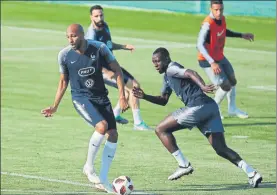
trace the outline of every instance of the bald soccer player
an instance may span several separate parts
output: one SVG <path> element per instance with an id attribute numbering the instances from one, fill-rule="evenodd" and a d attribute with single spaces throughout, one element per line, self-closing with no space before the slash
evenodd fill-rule
<path id="1" fill-rule="evenodd" d="M 90 138 L 86 162 L 83 171 L 87 176 L 89 181 L 96 185 L 94 186 L 101 190 L 112 193 L 113 191 L 112 187 L 108 180 L 108 172 L 116 151 L 118 136 L 115 119 L 110 101 L 108 97 L 108 92 L 104 84 L 102 73 L 101 61 L 105 61 L 108 65 L 116 74 L 116 78 L 119 94 L 119 101 L 122 111 L 128 110 L 128 104 L 125 97 L 123 77 L 121 69 L 118 63 L 113 55 L 106 45 L 100 42 L 91 40 L 86 40 L 84 36 L 84 31 L 81 25 L 77 24 L 72 24 L 67 28 L 66 35 L 69 45 L 60 51 L 58 55 L 58 60 L 60 72 L 60 78 L 54 102 L 52 106 L 42 110 L 42 114 L 46 117 L 51 117 L 56 112 L 69 83 L 70 81 L 72 101 L 75 108 L 82 118 L 95 128 L 95 130 Z M 107 136 L 107 140 L 104 147 L 102 155 L 102 163 L 99 178 L 96 173 L 94 167 L 95 158 L 101 144 L 105 137 L 105 133 Z"/>

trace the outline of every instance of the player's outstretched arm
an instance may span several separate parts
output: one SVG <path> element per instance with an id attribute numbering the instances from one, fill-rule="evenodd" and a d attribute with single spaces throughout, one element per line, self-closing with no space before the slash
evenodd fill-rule
<path id="1" fill-rule="evenodd" d="M 122 112 L 124 112 L 129 108 L 128 103 L 125 97 L 124 84 L 124 82 L 122 70 L 117 61 L 115 60 L 109 64 L 109 65 L 112 70 L 115 74 L 115 76 L 118 88 L 119 94 L 119 98 L 120 106 L 122 110 Z"/>
<path id="2" fill-rule="evenodd" d="M 250 41 L 250 42 L 254 41 L 254 34 L 250 33 L 243 33 L 242 36 L 242 38 Z"/>
<path id="3" fill-rule="evenodd" d="M 164 94 L 160 96 L 154 96 L 143 93 L 145 92 L 140 88 L 138 88 L 134 87 L 132 91 L 135 97 L 140 98 L 138 99 L 143 99 L 152 103 L 164 106 L 168 103 L 168 100 L 170 96 L 169 94 Z"/>
<path id="4" fill-rule="evenodd" d="M 187 69 L 184 74 L 185 79 L 186 78 L 189 78 L 195 82 L 204 92 L 209 93 L 213 93 L 214 89 L 215 91 L 215 86 L 213 84 L 207 85 L 205 83 L 201 76 L 195 71 L 188 69 Z"/>
<path id="5" fill-rule="evenodd" d="M 236 37 L 245 39 L 250 41 L 254 41 L 254 35 L 251 33 L 240 33 L 232 31 L 228 29 L 226 31 L 226 36 L 229 37 Z"/>
<path id="6" fill-rule="evenodd" d="M 113 46 L 113 50 L 122 50 L 120 49 L 126 50 L 130 50 L 132 53 L 135 49 L 135 47 L 134 46 L 129 44 L 123 45 L 112 42 Z"/>
<path id="7" fill-rule="evenodd" d="M 54 103 L 53 105 L 49 107 L 42 110 L 41 113 L 42 114 L 46 117 L 51 117 L 57 110 L 59 105 L 66 90 L 68 85 L 68 75 L 66 74 L 62 74 L 61 73 L 59 82 L 58 87 L 55 98 Z"/>

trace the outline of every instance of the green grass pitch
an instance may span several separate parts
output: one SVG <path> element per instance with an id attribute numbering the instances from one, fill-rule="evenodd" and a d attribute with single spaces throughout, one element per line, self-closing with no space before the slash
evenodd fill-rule
<path id="1" fill-rule="evenodd" d="M 41 109 L 52 104 L 59 78 L 57 55 L 60 49 L 67 45 L 65 30 L 70 23 L 81 23 L 86 29 L 89 24 L 89 8 L 80 6 L 50 5 L 41 3 L 1 2 L 1 146 L 1 194 L 104 194 L 88 186 L 87 178 L 82 174 L 82 168 L 86 158 L 88 142 L 93 130 L 75 111 L 72 105 L 69 89 L 64 97 L 58 111 L 53 118 L 46 119 L 39 114 Z M 132 130 L 132 114 L 130 110 L 122 115 L 131 121 L 129 125 L 118 125 L 119 139 L 117 152 L 109 174 L 110 181 L 121 174 L 131 176 L 137 194 L 182 195 L 235 195 L 271 195 L 276 193 L 276 105 L 275 76 L 276 70 L 275 19 L 227 16 L 228 27 L 234 31 L 253 32 L 256 36 L 255 42 L 251 43 L 240 39 L 227 39 L 225 54 L 233 64 L 238 81 L 237 90 L 237 105 L 249 113 L 250 118 L 245 120 L 227 117 L 223 120 L 227 144 L 239 153 L 247 162 L 255 167 L 263 175 L 264 181 L 260 188 L 252 189 L 248 187 L 246 175 L 239 169 L 216 155 L 206 140 L 195 127 L 192 131 L 184 130 L 175 133 L 179 146 L 195 168 L 195 172 L 174 182 L 168 181 L 167 177 L 176 169 L 177 163 L 161 144 L 154 132 L 138 132 Z M 170 14 L 124 11 L 105 9 L 106 19 L 110 26 L 114 41 L 118 43 L 130 43 L 138 48 L 133 54 L 127 51 L 116 51 L 115 54 L 120 64 L 132 73 L 137 79 L 146 93 L 158 95 L 162 84 L 162 79 L 152 66 L 151 59 L 152 52 L 156 47 L 163 46 L 168 48 L 173 60 L 197 71 L 208 82 L 206 75 L 198 66 L 195 47 L 197 34 L 204 16 L 196 16 L 185 14 Z M 173 94 L 167 106 L 161 107 L 141 101 L 141 113 L 146 123 L 154 127 L 168 114 L 184 104 Z M 111 101 L 114 106 L 117 100 L 117 90 L 108 87 Z M 227 114 L 226 99 L 222 104 L 223 115 Z M 96 167 L 99 171 L 101 149 L 96 162 Z"/>

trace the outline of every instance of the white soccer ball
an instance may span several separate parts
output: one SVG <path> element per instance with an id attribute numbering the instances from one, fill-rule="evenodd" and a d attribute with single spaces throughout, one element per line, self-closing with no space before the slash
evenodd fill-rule
<path id="1" fill-rule="evenodd" d="M 120 195 L 127 195 L 131 194 L 134 189 L 134 188 L 131 178 L 127 176 L 120 176 L 116 178 L 115 178 L 113 182 L 113 187 L 115 192 Z"/>

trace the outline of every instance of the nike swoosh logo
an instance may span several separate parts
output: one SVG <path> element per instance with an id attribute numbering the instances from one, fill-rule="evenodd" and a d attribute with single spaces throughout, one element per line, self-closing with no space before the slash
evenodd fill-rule
<path id="1" fill-rule="evenodd" d="M 219 32 L 218 31 L 217 36 L 221 36 L 224 32 L 224 28 L 222 31 L 223 32 Z"/>
<path id="2" fill-rule="evenodd" d="M 71 64 L 75 63 L 77 61 L 70 61 Z"/>
<path id="3" fill-rule="evenodd" d="M 114 156 L 112 156 L 108 155 L 109 158 L 114 158 Z"/>
<path id="4" fill-rule="evenodd" d="M 94 144 L 91 144 L 95 147 L 100 147 Z"/>

